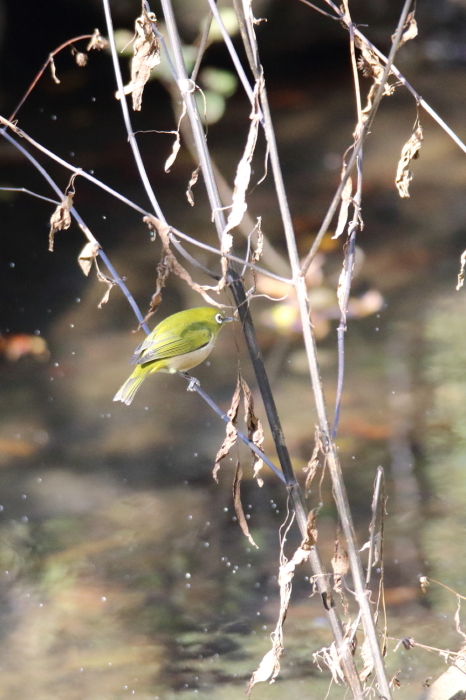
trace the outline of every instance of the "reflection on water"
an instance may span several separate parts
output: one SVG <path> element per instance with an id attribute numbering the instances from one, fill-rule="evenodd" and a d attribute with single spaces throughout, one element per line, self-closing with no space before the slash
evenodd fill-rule
<path id="1" fill-rule="evenodd" d="M 29 219 L 19 198 L 4 209 L 18 221 L 32 252 L 26 272 L 20 273 L 26 245 L 13 226 L 5 287 L 14 342 L 1 339 L 0 472 L 0 697 L 6 700 L 116 700 L 129 697 L 166 700 L 193 695 L 204 700 L 242 697 L 246 683 L 268 649 L 278 612 L 279 527 L 286 516 L 286 498 L 278 479 L 266 473 L 262 490 L 250 477 L 250 456 L 240 450 L 245 477 L 241 499 L 258 551 L 241 534 L 232 505 L 231 482 L 236 453 L 222 465 L 218 486 L 210 474 L 225 428 L 196 395 L 186 393 L 184 381 L 170 375 L 148 378 L 130 409 L 111 400 L 128 373 L 127 361 L 140 338 L 125 299 L 114 289 L 107 307 L 96 309 L 103 292 L 96 280 L 82 278 L 75 260 L 83 241 L 57 239 L 53 260 L 36 234 L 43 212 Z M 462 641 L 454 626 L 456 598 L 441 587 L 421 593 L 418 575 L 427 574 L 464 594 L 466 590 L 465 525 L 466 354 L 464 350 L 465 291 L 454 293 L 458 249 L 450 242 L 464 231 L 464 162 L 438 131 L 429 131 L 409 202 L 395 200 L 393 181 L 403 120 L 409 137 L 412 115 L 394 98 L 377 124 L 364 165 L 368 184 L 364 196 L 365 229 L 358 240 L 365 257 L 356 280 L 355 299 L 385 299 L 384 309 L 348 324 L 345 385 L 338 443 L 360 544 L 367 540 L 374 478 L 378 465 L 385 467 L 388 494 L 384 552 L 389 639 L 387 660 L 390 676 L 399 671 L 399 698 L 417 697 L 425 679 L 444 672 L 444 659 L 425 650 L 396 648 L 396 639 L 410 637 L 429 646 L 457 649 Z M 302 253 L 309 247 L 335 183 L 333 166 L 326 169 L 311 202 L 308 193 L 314 170 L 348 145 L 335 143 L 335 133 L 351 132 L 352 118 L 339 90 L 325 92 L 316 107 L 280 114 L 280 105 L 303 94 L 276 90 L 277 128 L 293 166 L 286 175 Z M 312 592 L 308 569 L 297 571 L 285 632 L 285 654 L 276 684 L 255 686 L 253 697 L 282 700 L 291 693 L 341 699 L 345 690 L 332 682 L 327 668 L 313 662 L 313 654 L 333 640 L 320 601 Z M 289 449 L 299 478 L 312 453 L 315 416 L 303 352 L 297 334 L 278 335 L 267 326 L 272 306 L 262 299 L 252 303 Z M 78 191 L 100 231 L 114 263 L 144 308 L 152 294 L 158 252 L 140 223 L 113 205 L 97 203 L 84 187 Z M 336 367 L 334 307 L 342 254 L 338 246 L 322 257 L 311 301 L 318 310 L 319 353 L 329 407 L 334 404 Z M 234 389 L 239 352 L 244 376 L 255 386 L 237 327 L 223 331 L 208 362 L 195 370 L 204 387 L 226 411 Z M 319 551 L 329 570 L 338 524 L 327 474 L 318 487 L 320 471 L 308 504 L 318 507 Z M 200 207 L 184 212 L 169 186 L 164 190 L 169 218 L 191 233 L 204 234 L 209 215 Z M 266 184 L 255 192 L 254 209 L 279 248 L 281 237 Z M 164 293 L 163 314 L 198 305 L 199 299 L 172 280 Z M 463 116 L 464 89 L 457 74 L 441 75 L 436 88 L 445 102 L 455 95 L 455 109 Z M 98 162 L 111 180 L 119 133 Z M 183 194 L 192 169 L 182 165 L 176 183 Z M 288 534 L 288 556 L 299 541 L 297 531 Z M 265 450 L 273 457 L 272 441 L 266 434 Z M 373 574 L 374 601 L 381 573 Z M 110 134 L 115 124 L 100 119 Z M 305 148 L 316 157 L 301 158 Z"/>
<path id="2" fill-rule="evenodd" d="M 146 396 L 135 410 L 101 417 L 99 382 L 80 388 L 81 397 L 64 418 L 50 413 L 31 422 L 23 408 L 34 394 L 42 371 L 54 372 L 52 359 L 46 367 L 26 362 L 14 365 L 15 381 L 26 397 L 22 406 L 4 409 L 0 560 L 2 587 L 1 690 L 4 698 L 170 698 L 191 692 L 199 697 L 235 698 L 270 645 L 278 607 L 277 591 L 278 529 L 286 509 L 283 491 L 274 476 L 266 476 L 264 488 L 247 479 L 243 487 L 243 503 L 258 550 L 252 548 L 237 526 L 231 499 L 232 463 L 223 465 L 219 486 L 210 479 L 212 459 L 223 429 L 214 421 L 205 429 L 207 442 L 195 433 L 197 423 L 206 425 L 205 416 L 181 383 L 170 390 L 176 421 L 161 410 L 162 396 Z M 461 591 L 466 578 L 461 536 L 450 536 L 464 529 L 463 428 L 463 301 L 449 292 L 430 307 L 429 314 L 407 331 L 388 318 L 382 339 L 373 349 L 364 327 L 348 345 L 348 380 L 340 445 L 361 543 L 366 539 L 373 476 L 378 462 L 387 466 L 388 499 L 385 551 L 389 633 L 393 638 L 410 636 L 425 644 L 456 648 L 459 642 L 452 621 L 456 600 L 440 589 L 422 598 L 416 577 L 425 572 Z M 286 653 L 278 683 L 256 687 L 255 697 L 282 698 L 284 692 L 326 693 L 330 674 L 312 663 L 312 654 L 332 640 L 318 598 L 310 597 L 309 571 L 301 570 L 296 577 L 291 608 L 285 628 Z M 298 469 L 311 442 L 297 397 L 304 380 L 298 369 L 277 382 L 278 403 L 286 407 L 285 422 L 292 421 L 291 444 Z M 386 658 L 391 672 L 399 670 L 406 694 L 443 668 L 441 659 L 404 647 Z M 322 488 L 324 507 L 319 517 L 320 546 L 326 562 L 331 558 L 336 524 L 329 485 L 325 479 Z M 108 364 L 114 336 L 103 337 L 81 352 L 92 353 L 95 376 L 99 376 L 98 356 Z M 137 426 L 142 440 L 133 458 L 130 433 Z M 14 444 L 29 444 L 33 454 L 11 449 Z M 86 429 L 74 426 L 74 415 L 84 415 Z M 57 452 L 74 454 L 74 460 L 56 461 Z M 68 381 L 79 388 L 83 376 L 80 371 Z M 378 399 L 389 388 L 386 405 L 377 407 Z M 162 378 L 164 396 L 174 378 Z M 289 535 L 290 552 L 298 542 L 296 533 Z M 341 697 L 341 689 L 333 685 L 330 697 Z M 232 388 L 218 386 L 220 397 Z M 185 417 L 177 403 L 189 406 Z M 100 391 L 107 394 L 106 377 Z M 212 360 L 212 374 L 220 372 Z"/>

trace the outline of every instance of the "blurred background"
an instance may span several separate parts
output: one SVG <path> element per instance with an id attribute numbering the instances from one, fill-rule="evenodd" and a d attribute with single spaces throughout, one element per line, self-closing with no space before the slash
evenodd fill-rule
<path id="1" fill-rule="evenodd" d="M 210 473 L 225 430 L 220 421 L 179 378 L 160 375 L 146 381 L 130 408 L 111 400 L 129 373 L 128 359 L 143 335 L 120 289 L 114 288 L 106 305 L 97 307 L 106 289 L 92 271 L 87 279 L 76 262 L 85 240 L 76 225 L 56 235 L 54 253 L 48 251 L 49 220 L 55 206 L 22 193 L 0 192 L 1 221 L 0 422 L 0 697 L 9 700 L 157 698 L 199 697 L 220 700 L 243 696 L 245 684 L 269 647 L 278 611 L 278 529 L 286 513 L 286 493 L 274 475 L 265 474 L 262 489 L 252 478 L 248 453 L 238 451 L 245 475 L 241 497 L 257 550 L 241 535 L 230 494 L 237 452 L 223 462 L 218 486 Z M 423 644 L 456 650 L 462 641 L 453 622 L 456 598 L 439 587 L 420 592 L 419 575 L 431 576 L 465 595 L 466 459 L 465 290 L 455 291 L 461 253 L 466 247 L 465 155 L 427 114 L 419 111 L 425 138 L 408 199 L 400 199 L 395 186 L 396 165 L 416 119 L 416 103 L 399 87 L 393 96 L 383 100 L 364 150 L 363 231 L 358 236 L 357 260 L 346 343 L 347 366 L 338 444 L 361 547 L 368 537 L 373 483 L 378 465 L 384 466 L 388 498 L 385 528 L 385 578 L 389 636 L 387 663 L 391 675 L 399 671 L 400 697 L 417 697 L 427 678 L 444 672 L 444 660 L 419 648 L 394 650 L 397 638 L 410 637 Z M 300 254 L 306 255 L 339 181 L 342 155 L 352 141 L 356 113 L 346 30 L 297 1 L 263 0 L 254 4 L 259 44 Z M 143 207 L 150 208 L 130 153 L 120 114 L 109 52 L 91 52 L 87 67 L 78 67 L 69 47 L 55 57 L 58 85 L 47 70 L 17 116 L 19 127 L 63 159 L 87 171 Z M 466 3 L 462 0 L 426 0 L 417 7 L 419 37 L 401 48 L 395 63 L 422 96 L 463 140 L 466 136 Z M 74 36 L 106 30 L 99 0 L 3 3 L 0 7 L 2 66 L 0 88 L 1 114 L 8 118 L 51 51 Z M 300 481 L 313 449 L 315 413 L 293 298 L 275 301 L 259 295 L 251 305 L 294 466 Z M 144 91 L 142 111 L 132 119 L 152 185 L 169 224 L 212 245 L 217 243 L 200 177 L 192 208 L 184 195 L 195 163 L 184 145 L 169 173 L 163 172 L 174 138 L 175 111 L 163 62 Z M 79 177 L 74 204 L 145 312 L 153 295 L 161 251 L 137 213 Z M 282 698 L 291 692 L 326 694 L 331 674 L 313 664 L 312 654 L 332 641 L 325 615 L 310 586 L 308 569 L 297 572 L 285 633 L 286 651 L 277 683 L 255 687 L 254 698 Z M 210 42 L 198 81 L 206 94 L 211 154 L 230 187 L 246 140 L 250 110 L 222 42 Z M 307 279 L 327 401 L 332 416 L 336 384 L 337 287 L 345 241 L 327 237 Z M 257 413 L 265 419 L 239 329 L 228 327 L 208 361 L 193 372 L 213 398 L 227 411 L 235 385 L 238 362 L 256 397 Z M 381 50 L 388 53 L 402 3 L 351 1 L 352 18 Z M 286 266 L 286 250 L 270 176 L 249 195 L 249 215 L 262 217 L 262 227 L 277 256 L 266 255 L 261 264 Z M 39 173 L 5 139 L 0 141 L 0 184 L 54 197 Z M 329 568 L 338 524 L 327 474 L 320 489 L 313 487 L 308 506 L 323 504 L 318 518 L 319 549 Z M 188 62 L 192 60 L 208 3 L 177 0 L 175 6 Z M 141 5 L 134 0 L 119 0 L 112 5 L 124 79 L 129 77 L 128 46 Z M 172 278 L 151 327 L 168 314 L 203 303 L 184 283 Z M 34 153 L 64 191 L 70 174 L 44 156 Z M 261 135 L 253 165 L 253 185 L 263 176 L 265 147 Z M 278 299 L 284 289 L 259 277 L 257 292 Z M 219 2 L 241 56 L 240 41 L 227 3 Z M 190 249 L 202 263 L 215 267 L 216 257 Z M 299 542 L 298 532 L 289 533 L 289 555 Z M 274 459 L 273 443 L 266 430 L 265 450 Z M 236 234 L 236 250 L 245 251 L 244 237 Z M 343 687 L 332 686 L 330 697 L 342 697 Z M 201 284 L 210 281 L 190 269 Z"/>

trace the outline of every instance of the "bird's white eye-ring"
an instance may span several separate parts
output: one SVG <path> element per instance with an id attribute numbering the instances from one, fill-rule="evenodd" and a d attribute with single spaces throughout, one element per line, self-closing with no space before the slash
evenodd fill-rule
<path id="1" fill-rule="evenodd" d="M 222 314 L 218 313 L 217 315 L 216 313 L 215 320 L 218 322 L 216 323 L 222 324 L 224 321 L 224 316 Z"/>

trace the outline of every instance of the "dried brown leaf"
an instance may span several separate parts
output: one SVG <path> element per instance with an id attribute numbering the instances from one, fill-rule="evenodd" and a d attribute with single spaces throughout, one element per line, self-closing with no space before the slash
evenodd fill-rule
<path id="1" fill-rule="evenodd" d="M 188 184 L 188 187 L 186 192 L 186 196 L 188 201 L 191 206 L 194 206 L 194 199 L 192 189 L 196 183 L 197 183 L 200 171 L 200 165 L 192 173 L 191 178 Z"/>
<path id="2" fill-rule="evenodd" d="M 324 454 L 323 446 L 321 441 L 319 428 L 316 424 L 315 428 L 314 447 L 312 455 L 307 465 L 303 470 L 306 474 L 305 489 L 305 494 L 309 496 L 312 482 L 319 466 L 319 454 Z"/>
<path id="3" fill-rule="evenodd" d="M 101 35 L 100 31 L 96 28 L 93 33 L 92 37 L 88 44 L 86 48 L 87 51 L 93 50 L 97 50 L 99 51 L 105 49 L 110 45 L 107 39 Z"/>
<path id="4" fill-rule="evenodd" d="M 341 665 L 341 656 L 336 647 L 336 646 L 334 641 L 329 647 L 324 647 L 317 652 L 313 653 L 313 657 L 314 661 L 320 670 L 320 660 L 326 664 L 332 675 L 333 680 L 336 684 L 345 683 L 345 675 Z M 346 645 L 348 640 L 343 640 Z"/>
<path id="5" fill-rule="evenodd" d="M 365 77 L 372 77 L 379 85 L 383 75 L 384 69 L 377 55 L 369 46 L 364 38 L 355 35 L 355 46 L 361 51 L 361 55 L 358 60 L 358 67 Z"/>
<path id="6" fill-rule="evenodd" d="M 213 477 L 218 483 L 218 479 L 217 475 L 220 468 L 220 461 L 227 456 L 231 448 L 236 444 L 237 438 L 237 430 L 235 426 L 237 419 L 239 406 L 241 395 L 241 380 L 240 375 L 238 375 L 237 384 L 232 400 L 230 408 L 227 414 L 229 419 L 226 429 L 226 436 L 220 448 L 217 453 L 215 460 L 215 465 L 213 471 Z"/>
<path id="7" fill-rule="evenodd" d="M 170 248 L 170 236 L 171 230 L 169 226 L 152 215 L 148 215 L 143 218 L 144 223 L 148 226 L 151 231 L 158 231 L 166 256 L 165 260 L 170 271 L 188 284 L 190 288 L 197 292 L 210 304 L 219 308 L 223 308 L 223 305 L 213 300 L 208 294 L 205 287 L 196 283 L 191 277 L 185 268 L 181 265 L 173 254 Z M 217 292 L 222 290 L 225 282 L 221 280 L 215 288 L 207 288 Z"/>
<path id="8" fill-rule="evenodd" d="M 141 111 L 142 96 L 145 85 L 149 79 L 151 71 L 154 67 L 160 63 L 160 55 L 158 39 L 155 33 L 153 25 L 156 21 L 156 17 L 154 13 L 148 13 L 143 2 L 141 16 L 136 19 L 135 26 L 136 38 L 134 42 L 133 53 L 133 57 L 131 65 L 131 80 L 129 84 L 124 87 L 124 95 L 132 94 L 132 105 L 134 111 Z M 118 100 L 122 97 L 118 91 L 116 96 Z"/>
<path id="9" fill-rule="evenodd" d="M 252 233 L 256 232 L 257 234 L 256 246 L 251 257 L 251 261 L 254 265 L 259 261 L 262 256 L 263 252 L 264 239 L 264 235 L 261 227 L 262 217 L 257 217 L 257 222 L 254 228 Z"/>
<path id="10" fill-rule="evenodd" d="M 308 550 L 316 544 L 318 536 L 318 533 L 316 523 L 316 512 L 313 508 L 308 514 L 307 523 L 307 532 L 306 537 L 301 544 L 301 546 L 304 550 Z"/>
<path id="11" fill-rule="evenodd" d="M 461 626 L 460 614 L 461 606 L 461 597 L 457 595 L 457 608 L 454 616 L 455 626 L 457 633 L 465 639 L 466 639 L 466 634 L 462 631 Z"/>
<path id="12" fill-rule="evenodd" d="M 165 286 L 170 272 L 170 267 L 165 256 L 159 263 L 157 267 L 157 273 L 156 290 L 152 296 L 148 311 L 142 322 L 139 324 L 138 331 L 142 326 L 142 325 L 148 321 L 157 310 L 162 300 L 162 290 Z"/>
<path id="13" fill-rule="evenodd" d="M 254 413 L 254 402 L 251 390 L 240 374 L 240 379 L 243 392 L 244 400 L 245 420 L 249 438 L 259 449 L 263 450 L 264 434 L 261 422 Z M 263 486 L 263 480 L 258 477 L 258 475 L 263 466 L 263 460 L 253 453 L 254 463 L 253 461 L 254 475 L 257 480 L 259 485 Z"/>
<path id="14" fill-rule="evenodd" d="M 58 78 L 56 74 L 56 68 L 53 56 L 50 56 L 50 66 L 51 76 L 53 80 L 56 84 L 60 84 L 61 81 Z"/>
<path id="15" fill-rule="evenodd" d="M 361 655 L 363 662 L 364 666 L 359 675 L 362 682 L 365 682 L 369 678 L 372 673 L 374 669 L 374 664 L 370 642 L 367 637 L 366 637 L 361 647 Z"/>
<path id="16" fill-rule="evenodd" d="M 418 29 L 417 24 L 415 18 L 415 11 L 411 11 L 407 16 L 403 29 L 401 39 L 398 45 L 398 49 L 399 48 L 408 41 L 414 39 L 418 34 Z M 393 42 L 397 33 L 394 33 L 391 38 Z"/>
<path id="17" fill-rule="evenodd" d="M 354 266 L 354 256 L 352 265 L 349 269 L 347 258 L 345 255 L 338 283 L 337 292 L 337 297 L 339 306 L 344 322 L 346 321 L 348 300 L 351 282 Z"/>
<path id="18" fill-rule="evenodd" d="M 347 222 L 349 209 L 352 199 L 352 178 L 348 177 L 342 192 L 341 197 L 341 202 L 340 209 L 337 226 L 334 234 L 332 239 L 337 239 L 344 231 Z M 344 175 L 344 172 L 341 174 Z"/>
<path id="19" fill-rule="evenodd" d="M 283 540 L 281 544 L 280 566 L 278 579 L 280 591 L 280 608 L 278 620 L 274 631 L 271 635 L 272 644 L 272 648 L 263 658 L 259 666 L 252 676 L 247 687 L 248 697 L 257 682 L 263 682 L 268 680 L 273 683 L 280 670 L 280 659 L 284 652 L 283 637 L 283 625 L 285 621 L 291 595 L 292 583 L 296 567 L 306 561 L 309 556 L 309 550 L 303 549 L 301 545 L 295 552 L 291 560 L 288 561 L 283 552 Z"/>
<path id="20" fill-rule="evenodd" d="M 97 258 L 95 258 L 95 262 L 98 280 L 102 283 L 107 285 L 107 290 L 98 305 L 99 309 L 108 302 L 110 293 L 112 288 L 118 284 L 114 280 L 103 274 L 100 270 L 97 262 Z"/>
<path id="21" fill-rule="evenodd" d="M 333 578 L 333 587 L 336 593 L 340 595 L 345 613 L 348 614 L 348 602 L 343 587 L 343 579 L 349 569 L 349 561 L 347 552 L 342 548 L 338 535 L 335 542 L 335 549 L 334 556 L 331 561 L 334 575 Z"/>
<path id="22" fill-rule="evenodd" d="M 466 249 L 462 254 L 460 260 L 460 271 L 458 275 L 458 280 L 456 288 L 457 292 L 463 286 L 464 282 L 465 275 L 466 257 Z"/>
<path id="23" fill-rule="evenodd" d="M 84 274 L 88 276 L 92 267 L 92 265 L 96 258 L 98 254 L 99 246 L 96 241 L 88 241 L 79 255 L 78 262 Z"/>
<path id="24" fill-rule="evenodd" d="M 409 140 L 405 144 L 402 149 L 401 156 L 398 164 L 396 176 L 396 184 L 400 197 L 405 198 L 410 196 L 409 191 L 409 185 L 413 177 L 413 173 L 409 170 L 409 166 L 412 160 L 418 157 L 423 139 L 423 130 L 418 120 L 417 125 Z"/>
<path id="25" fill-rule="evenodd" d="M 57 207 L 51 217 L 50 221 L 49 244 L 49 251 L 53 251 L 54 245 L 54 237 L 56 232 L 60 230 L 65 230 L 69 228 L 71 224 L 71 215 L 70 211 L 73 206 L 73 199 L 75 194 L 74 183 L 78 173 L 74 173 L 71 177 L 62 202 Z"/>
<path id="26" fill-rule="evenodd" d="M 400 669 L 394 674 L 389 683 L 389 687 L 393 689 L 393 688 L 397 689 L 401 687 L 401 684 L 398 677 L 401 672 L 401 669 Z"/>
<path id="27" fill-rule="evenodd" d="M 174 163 L 181 147 L 180 132 L 180 128 L 181 122 L 186 114 L 187 108 L 184 101 L 182 111 L 178 123 L 178 128 L 176 131 L 166 132 L 175 134 L 175 140 L 172 147 L 172 152 L 166 161 L 164 167 L 165 172 L 169 172 L 171 167 Z"/>
<path id="28" fill-rule="evenodd" d="M 232 206 L 224 233 L 226 233 L 240 224 L 247 209 L 246 196 L 246 192 L 249 185 L 251 174 L 251 163 L 254 153 L 257 140 L 260 118 L 259 94 L 262 87 L 263 78 L 256 81 L 254 89 L 253 102 L 253 107 L 250 116 L 251 121 L 247 141 L 244 152 L 238 164 L 234 184 L 234 189 L 232 197 Z M 222 243 L 222 252 L 224 252 Z"/>
<path id="29" fill-rule="evenodd" d="M 251 535 L 249 529 L 242 505 L 241 500 L 240 486 L 243 477 L 243 473 L 239 462 L 237 462 L 235 475 L 233 483 L 233 496 L 234 506 L 237 518 L 244 535 L 248 538 L 249 542 L 255 547 L 258 548 L 258 547 Z"/>

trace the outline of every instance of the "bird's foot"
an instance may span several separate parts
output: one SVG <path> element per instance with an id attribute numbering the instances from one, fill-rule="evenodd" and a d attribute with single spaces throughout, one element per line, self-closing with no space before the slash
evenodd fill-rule
<path id="1" fill-rule="evenodd" d="M 187 388 L 188 389 L 186 390 L 191 392 L 196 391 L 196 387 L 200 387 L 200 382 L 198 379 L 191 376 L 187 373 L 185 372 L 181 372 L 181 373 L 189 383 Z"/>

